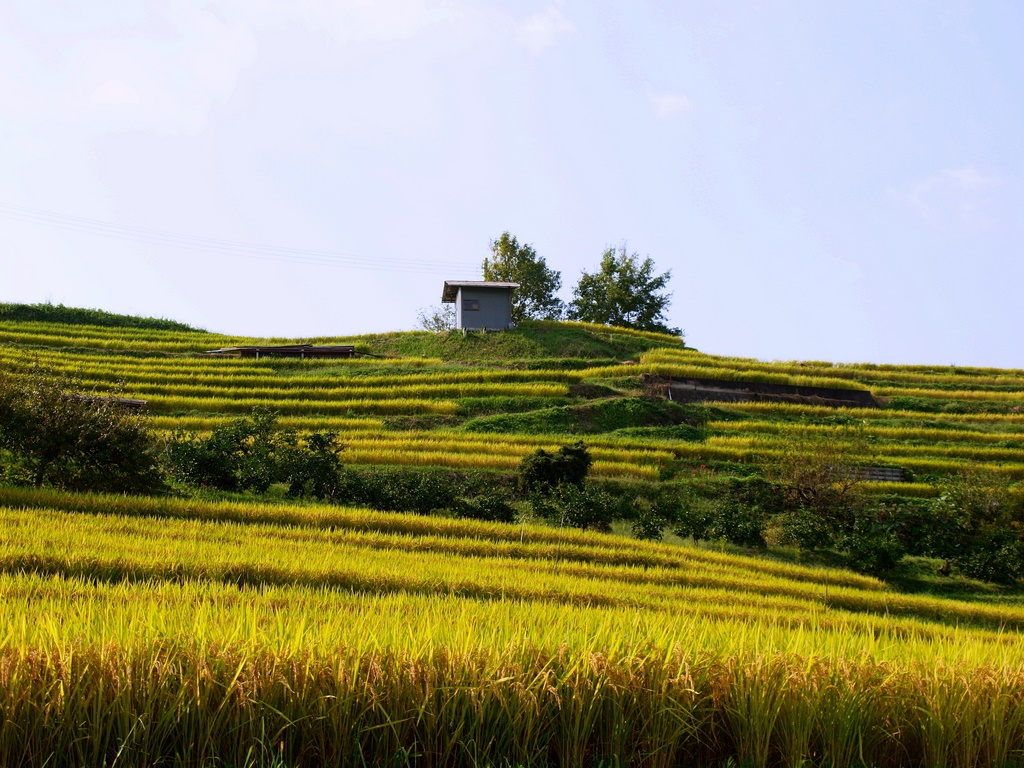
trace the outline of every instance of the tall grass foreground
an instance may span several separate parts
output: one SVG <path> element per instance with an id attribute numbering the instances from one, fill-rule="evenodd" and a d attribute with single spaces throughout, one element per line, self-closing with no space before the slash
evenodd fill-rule
<path id="1" fill-rule="evenodd" d="M 912 667 L 861 659 L 835 661 L 779 655 L 754 658 L 691 656 L 684 650 L 612 657 L 599 653 L 519 648 L 458 654 L 437 647 L 420 658 L 400 652 L 357 652 L 343 648 L 324 656 L 249 651 L 191 643 L 165 642 L 133 646 L 58 645 L 30 649 L 6 647 L 0 655 L 0 763 L 6 766 L 195 765 L 381 765 L 466 766 L 493 765 L 720 765 L 732 760 L 741 765 L 1005 766 L 1022 759 L 1024 675 L 1004 668 Z"/>

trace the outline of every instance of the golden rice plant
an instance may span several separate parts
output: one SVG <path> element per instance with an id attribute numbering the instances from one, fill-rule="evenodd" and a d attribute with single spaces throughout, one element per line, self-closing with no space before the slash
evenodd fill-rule
<path id="1" fill-rule="evenodd" d="M 390 399 L 382 398 L 326 400 L 312 404 L 307 400 L 286 399 L 273 401 L 272 407 L 276 412 L 287 415 L 339 414 L 356 413 L 389 414 L 420 414 L 424 413 L 453 414 L 459 409 L 455 401 L 433 400 L 417 398 Z M 256 408 L 269 406 L 268 401 L 260 398 L 221 398 L 160 396 L 147 398 L 147 407 L 153 411 L 162 412 L 196 412 L 247 414 Z"/>

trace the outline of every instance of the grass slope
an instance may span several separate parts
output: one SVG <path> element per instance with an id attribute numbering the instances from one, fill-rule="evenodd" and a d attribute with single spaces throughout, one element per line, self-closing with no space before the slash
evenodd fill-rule
<path id="1" fill-rule="evenodd" d="M 579 405 L 548 408 L 516 414 L 503 414 L 472 419 L 462 425 L 465 430 L 473 432 L 518 433 L 543 434 L 547 433 L 596 434 L 631 428 L 690 426 L 692 431 L 677 430 L 666 434 L 689 434 L 693 436 L 701 434 L 696 428 L 706 420 L 706 408 L 683 406 L 670 401 L 635 397 L 619 397 Z"/>
<path id="2" fill-rule="evenodd" d="M 179 331 L 194 331 L 201 330 L 177 321 L 111 313 L 103 310 L 66 307 L 62 304 L 54 305 L 49 303 L 32 305 L 9 303 L 0 303 L 0 321 L 29 321 L 117 328 L 131 328 Z"/>

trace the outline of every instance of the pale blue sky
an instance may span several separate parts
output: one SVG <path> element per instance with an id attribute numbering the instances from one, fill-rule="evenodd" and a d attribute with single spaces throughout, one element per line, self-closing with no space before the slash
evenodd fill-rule
<path id="1" fill-rule="evenodd" d="M 55 302 L 173 318 L 223 332 L 299 336 L 413 328 L 417 308 L 438 302 L 443 279 L 474 278 L 491 240 L 507 229 L 563 272 L 566 299 L 581 270 L 594 268 L 604 247 L 622 243 L 673 272 L 671 324 L 685 328 L 688 342 L 708 352 L 759 357 L 1024 367 L 1024 259 L 1024 6 L 1010 2 L 559 2 L 219 0 L 188 2 L 0 0 L 0 301 Z M 280 248 L 271 261 L 209 242 L 214 239 Z M 356 256 L 326 264 L 296 253 L 303 250 Z M 150 231 L 197 238 L 198 251 Z M 113 237 L 97 235 L 97 221 L 114 225 Z"/>

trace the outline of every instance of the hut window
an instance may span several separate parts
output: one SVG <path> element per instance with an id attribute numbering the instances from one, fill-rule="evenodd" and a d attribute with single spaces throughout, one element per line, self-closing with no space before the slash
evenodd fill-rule
<path id="1" fill-rule="evenodd" d="M 479 300 L 475 299 L 463 299 L 462 304 L 462 311 L 479 311 L 480 305 Z"/>

